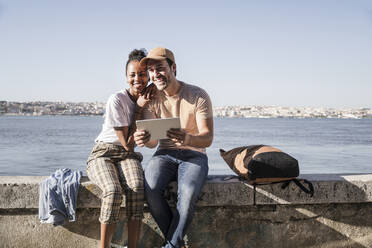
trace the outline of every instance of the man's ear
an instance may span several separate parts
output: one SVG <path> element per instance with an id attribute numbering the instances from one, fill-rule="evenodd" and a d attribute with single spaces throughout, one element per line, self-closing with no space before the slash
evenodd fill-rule
<path id="1" fill-rule="evenodd" d="M 175 76 L 176 76 L 176 65 L 174 62 L 171 67 L 172 71 L 173 71 Z"/>

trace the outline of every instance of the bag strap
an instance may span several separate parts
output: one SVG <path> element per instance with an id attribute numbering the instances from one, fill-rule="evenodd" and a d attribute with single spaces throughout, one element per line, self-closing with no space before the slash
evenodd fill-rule
<path id="1" fill-rule="evenodd" d="M 292 181 L 304 192 L 310 195 L 310 197 L 313 197 L 314 193 L 314 189 L 313 184 L 309 181 L 305 179 L 292 179 L 288 181 L 283 183 L 281 187 L 283 189 L 284 189 L 289 186 L 290 182 L 292 182 Z M 307 184 L 308 186 L 308 190 L 300 181 L 300 180 Z"/>
<path id="2" fill-rule="evenodd" d="M 291 182 L 293 182 L 304 192 L 310 195 L 310 197 L 313 197 L 314 193 L 314 189 L 313 184 L 309 181 L 305 179 L 293 179 L 283 182 L 277 182 L 267 183 L 270 184 L 275 184 L 282 183 L 281 189 L 284 189 L 288 187 Z M 253 206 L 256 206 L 256 186 L 259 185 L 264 185 L 262 184 L 258 184 L 254 183 L 253 186 Z M 305 187 L 300 181 L 300 180 L 307 184 L 308 186 L 308 188 Z"/>

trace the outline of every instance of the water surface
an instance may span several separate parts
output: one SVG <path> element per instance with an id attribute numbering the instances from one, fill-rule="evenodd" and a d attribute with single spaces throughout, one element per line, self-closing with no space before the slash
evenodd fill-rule
<path id="1" fill-rule="evenodd" d="M 263 119 L 215 118 L 215 136 L 213 144 L 207 151 L 210 165 L 210 174 L 233 174 L 219 155 L 219 148 L 228 150 L 238 146 L 257 144 L 268 144 L 279 148 L 298 159 L 301 173 L 372 173 L 372 119 L 291 119 L 287 118 L 271 119 Z M 0 175 L 49 175 L 58 168 L 68 168 L 85 171 L 85 162 L 93 146 L 94 140 L 100 131 L 103 121 L 103 117 L 91 116 L 87 117 L 79 116 L 0 116 Z M 153 153 L 154 149 L 141 148 L 137 149 L 144 154 L 144 167 Z"/>

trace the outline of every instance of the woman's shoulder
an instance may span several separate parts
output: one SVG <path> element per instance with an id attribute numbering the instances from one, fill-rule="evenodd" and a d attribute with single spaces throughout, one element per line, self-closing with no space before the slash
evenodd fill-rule
<path id="1" fill-rule="evenodd" d="M 129 96 L 126 90 L 122 90 L 113 94 L 112 93 L 108 99 L 107 104 L 116 104 L 125 103 L 130 100 Z"/>

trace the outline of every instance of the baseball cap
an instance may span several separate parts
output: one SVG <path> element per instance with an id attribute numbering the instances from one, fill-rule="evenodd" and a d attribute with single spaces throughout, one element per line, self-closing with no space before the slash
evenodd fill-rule
<path id="1" fill-rule="evenodd" d="M 169 59 L 174 63 L 175 63 L 175 61 L 174 54 L 168 49 L 161 47 L 158 47 L 151 49 L 147 56 L 140 61 L 141 66 L 142 65 L 146 65 L 149 59 L 150 60 L 164 60 L 168 58 Z"/>

